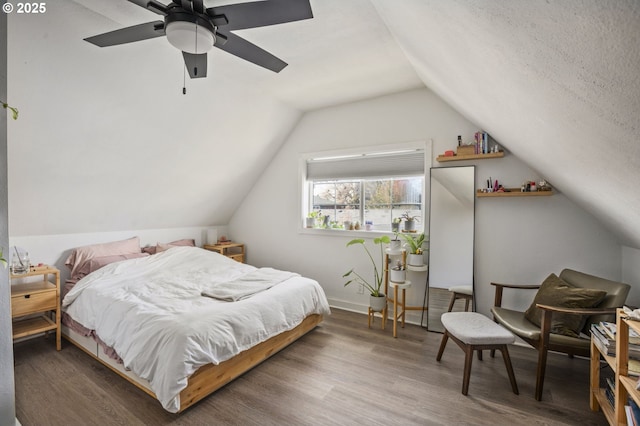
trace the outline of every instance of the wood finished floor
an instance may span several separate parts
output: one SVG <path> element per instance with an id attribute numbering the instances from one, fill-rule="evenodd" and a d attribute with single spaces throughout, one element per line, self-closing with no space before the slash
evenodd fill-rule
<path id="1" fill-rule="evenodd" d="M 372 329 L 367 329 L 367 316 L 335 309 L 320 326 L 300 340 L 178 416 L 164 411 L 159 403 L 66 341 L 61 352 L 56 352 L 53 337 L 39 338 L 15 344 L 16 413 L 23 425 L 264 425 L 606 425 L 604 415 L 589 410 L 588 360 L 550 353 L 543 402 L 535 402 L 534 395 L 536 352 L 529 348 L 510 346 L 510 352 L 521 395 L 512 394 L 502 358 L 498 355 L 492 359 L 486 352 L 483 361 L 474 360 L 468 397 L 461 395 L 463 352 L 450 340 L 441 362 L 435 360 L 442 335 L 412 325 L 400 330 L 398 339 L 391 337 L 391 324 L 382 332 L 378 318 Z"/>

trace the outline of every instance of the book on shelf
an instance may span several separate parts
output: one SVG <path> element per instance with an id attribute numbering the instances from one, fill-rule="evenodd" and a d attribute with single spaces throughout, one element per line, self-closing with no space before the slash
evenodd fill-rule
<path id="1" fill-rule="evenodd" d="M 604 331 L 610 338 L 615 340 L 615 336 L 617 331 L 616 323 L 602 321 L 598 324 L 602 326 Z M 629 327 L 629 341 L 630 345 L 640 345 L 640 335 L 634 330 Z"/>
<path id="2" fill-rule="evenodd" d="M 628 401 L 628 405 L 624 408 L 628 407 L 630 408 L 631 416 L 631 421 L 630 423 L 628 419 L 628 425 L 634 425 L 636 426 L 640 425 L 640 408 L 633 399 L 634 398 L 629 398 Z"/>
<path id="3" fill-rule="evenodd" d="M 611 387 L 606 387 L 605 390 L 605 394 L 606 398 L 610 404 L 612 409 L 613 408 L 615 407 L 615 391 L 613 391 L 609 388 Z"/>
<path id="4" fill-rule="evenodd" d="M 601 335 L 594 323 L 591 331 L 592 337 L 592 341 L 602 354 L 615 357 L 616 353 L 615 342 Z M 634 352 L 629 351 L 628 366 L 628 375 L 638 377 L 637 387 L 640 391 L 640 348 L 636 348 Z"/>
<path id="5" fill-rule="evenodd" d="M 625 405 L 624 410 L 625 408 L 625 412 L 627 423 L 628 426 L 636 426 L 636 422 L 634 420 L 631 406 L 629 405 Z"/>
<path id="6" fill-rule="evenodd" d="M 602 323 L 597 324 L 592 324 L 591 332 L 597 347 L 600 343 L 599 349 L 608 355 L 615 356 L 616 346 L 615 338 L 610 337 L 616 335 L 607 332 L 607 326 Z M 640 360 L 640 344 L 629 343 L 628 350 L 629 358 Z"/>
<path id="7" fill-rule="evenodd" d="M 487 132 L 483 131 L 479 131 L 474 133 L 474 144 L 475 148 L 474 150 L 475 154 L 486 154 L 490 152 L 489 143 L 489 136 Z"/>

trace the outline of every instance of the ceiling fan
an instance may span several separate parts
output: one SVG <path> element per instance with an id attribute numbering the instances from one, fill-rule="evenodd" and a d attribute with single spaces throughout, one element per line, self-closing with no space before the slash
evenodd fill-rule
<path id="1" fill-rule="evenodd" d="M 171 44 L 182 51 L 185 64 L 191 78 L 199 78 L 206 77 L 207 69 L 207 52 L 214 46 L 231 54 L 277 73 L 287 66 L 285 62 L 268 52 L 230 31 L 273 25 L 313 18 L 310 0 L 268 0 L 234 4 L 205 8 L 203 0 L 173 0 L 168 6 L 153 0 L 128 0 L 159 15 L 164 15 L 164 19 L 124 28 L 83 39 L 100 47 L 105 47 L 165 36 Z"/>

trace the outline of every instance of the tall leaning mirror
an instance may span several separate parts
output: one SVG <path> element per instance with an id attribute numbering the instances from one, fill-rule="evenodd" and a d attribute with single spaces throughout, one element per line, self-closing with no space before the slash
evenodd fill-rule
<path id="1" fill-rule="evenodd" d="M 454 302 L 452 311 L 463 311 L 468 301 L 469 310 L 473 310 L 474 259 L 475 175 L 475 166 L 432 168 L 430 172 L 430 188 L 429 265 L 427 327 L 430 331 L 445 331 L 439 319 L 443 312 L 447 312 L 452 301 Z"/>

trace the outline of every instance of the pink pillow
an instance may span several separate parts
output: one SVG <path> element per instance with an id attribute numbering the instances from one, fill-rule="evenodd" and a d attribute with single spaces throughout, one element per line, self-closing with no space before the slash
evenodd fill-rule
<path id="1" fill-rule="evenodd" d="M 97 257 L 92 259 L 85 263 L 84 267 L 79 270 L 80 273 L 84 273 L 86 275 L 103 267 L 111 263 L 112 263 L 124 260 L 145 257 L 150 255 L 146 253 L 128 253 L 130 254 L 113 255 L 109 256 Z"/>
<path id="2" fill-rule="evenodd" d="M 144 247 L 142 250 L 144 253 L 153 254 L 166 250 L 174 246 L 195 246 L 195 239 L 182 239 L 178 240 L 168 243 L 159 243 L 155 246 Z"/>
<path id="3" fill-rule="evenodd" d="M 84 246 L 75 248 L 64 264 L 71 269 L 71 279 L 80 278 L 85 275 L 78 276 L 80 270 L 87 270 L 86 264 L 93 258 L 118 255 L 137 254 L 141 253 L 139 238 L 137 236 L 129 239 L 106 243 Z"/>

